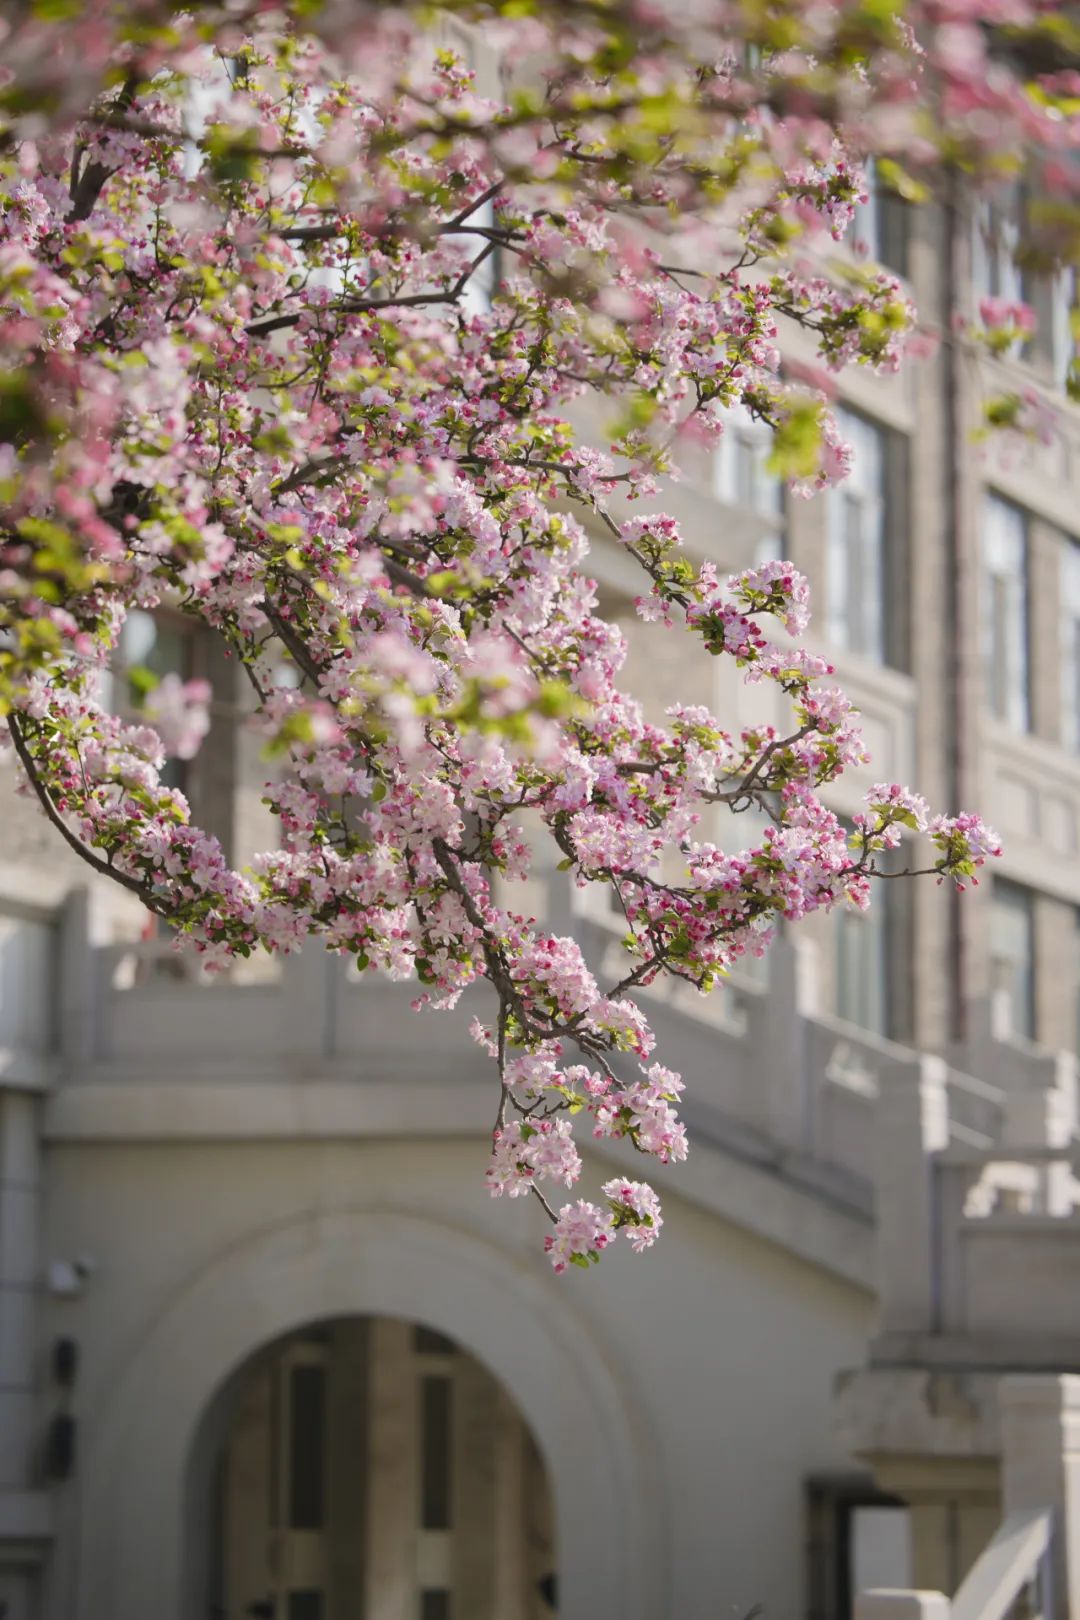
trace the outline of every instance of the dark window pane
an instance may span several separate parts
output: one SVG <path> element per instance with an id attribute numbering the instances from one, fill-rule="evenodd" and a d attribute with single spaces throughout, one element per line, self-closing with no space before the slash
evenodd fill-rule
<path id="1" fill-rule="evenodd" d="M 908 271 L 908 204 L 891 192 L 881 191 L 878 199 L 879 213 L 880 261 L 899 275 L 907 277 Z"/>
<path id="2" fill-rule="evenodd" d="M 452 1613 L 450 1592 L 440 1589 L 430 1589 L 422 1592 L 420 1600 L 420 1620 L 451 1620 Z"/>
<path id="3" fill-rule="evenodd" d="M 414 1331 L 414 1348 L 417 1353 L 450 1354 L 457 1352 L 457 1345 L 453 1340 L 437 1331 L 426 1326 L 418 1325 Z"/>
<path id="4" fill-rule="evenodd" d="M 295 1529 L 319 1529 L 323 1527 L 324 1507 L 324 1481 L 325 1375 L 322 1366 L 297 1366 L 292 1369 L 290 1379 L 289 1525 Z"/>
<path id="5" fill-rule="evenodd" d="M 450 1379 L 442 1377 L 425 1377 L 422 1381 L 421 1527 L 426 1530 L 443 1530 L 451 1527 L 451 1448 L 452 1392 Z"/>
<path id="6" fill-rule="evenodd" d="M 323 1620 L 324 1614 L 323 1592 L 316 1590 L 301 1590 L 288 1593 L 287 1620 Z"/>

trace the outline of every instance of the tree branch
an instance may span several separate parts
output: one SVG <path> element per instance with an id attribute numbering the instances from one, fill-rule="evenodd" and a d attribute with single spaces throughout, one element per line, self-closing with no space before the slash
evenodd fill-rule
<path id="1" fill-rule="evenodd" d="M 485 246 L 463 271 L 451 288 L 441 293 L 429 292 L 402 295 L 397 297 L 373 300 L 349 300 L 332 307 L 331 313 L 342 314 L 359 313 L 394 307 L 422 307 L 435 304 L 457 304 L 471 277 L 483 262 L 494 252 L 497 242 L 489 239 Z M 309 307 L 296 312 L 250 323 L 244 329 L 248 336 L 265 336 L 275 331 L 293 327 L 307 314 L 312 312 Z"/>
<path id="2" fill-rule="evenodd" d="M 80 170 L 81 160 L 86 152 L 85 143 L 78 142 L 73 156 L 69 190 L 72 206 L 67 216 L 67 222 L 81 222 L 89 217 L 102 191 L 115 169 L 95 159 L 88 160 Z M 122 86 L 114 106 L 101 114 L 92 114 L 88 121 L 122 128 L 122 120 L 134 99 L 138 80 L 130 74 Z"/>
<path id="3" fill-rule="evenodd" d="M 149 909 L 163 916 L 167 915 L 166 909 L 145 882 L 132 877 L 116 868 L 84 844 L 70 828 L 56 807 L 49 791 L 38 774 L 36 766 L 15 715 L 8 716 L 8 727 L 19 760 L 46 815 L 75 853 L 93 869 L 136 894 Z"/>
<path id="4" fill-rule="evenodd" d="M 262 612 L 299 667 L 316 685 L 320 683 L 324 670 L 312 656 L 306 644 L 276 610 L 271 607 L 269 601 L 264 599 L 259 605 Z"/>

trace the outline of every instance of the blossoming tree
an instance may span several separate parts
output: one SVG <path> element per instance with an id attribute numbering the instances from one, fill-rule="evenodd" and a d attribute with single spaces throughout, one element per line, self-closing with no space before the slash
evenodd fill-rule
<path id="1" fill-rule="evenodd" d="M 0 389 L 0 702 L 24 784 L 67 843 L 220 966 L 254 951 L 291 952 L 313 937 L 372 971 L 419 980 L 419 1001 L 449 1009 L 477 979 L 491 984 L 495 1014 L 472 1030 L 498 1070 L 490 1191 L 538 1196 L 554 1223 L 547 1245 L 556 1269 L 594 1259 L 620 1232 L 644 1249 L 662 1224 L 649 1186 L 615 1178 L 596 1202 L 551 1199 L 581 1175 L 574 1118 L 663 1162 L 685 1157 L 678 1077 L 659 1062 L 635 991 L 670 973 L 707 992 L 744 953 L 761 953 L 776 926 L 841 902 L 865 907 L 883 852 L 905 844 L 909 867 L 962 883 L 997 846 L 974 815 L 937 816 L 900 784 L 875 786 L 850 836 L 819 795 L 863 750 L 854 715 L 825 662 L 796 645 L 807 621 L 807 586 L 786 561 L 724 579 L 685 545 L 660 496 L 688 441 L 715 446 L 735 405 L 772 428 L 774 469 L 802 494 L 844 477 L 849 458 L 820 391 L 781 372 L 784 331 L 810 333 L 824 370 L 899 365 L 916 316 L 896 278 L 829 251 L 864 193 L 866 164 L 909 201 L 931 196 L 940 175 L 992 180 L 1024 154 L 1055 203 L 1042 250 L 1052 259 L 1070 251 L 1077 40 L 1040 0 L 819 0 L 812 5 L 735 0 L 438 4 L 420 9 L 336 0 L 228 5 L 39 0 L 6 13 L 0 73 L 0 318 L 8 367 Z M 162 681 L 136 725 L 104 708 L 102 679 L 128 612 L 167 603 L 211 626 L 243 668 L 278 771 L 268 789 L 279 845 L 237 871 L 161 774 L 168 753 L 190 755 L 205 730 L 205 691 Z M 704 707 L 676 706 L 656 725 L 619 685 L 624 638 L 598 615 L 587 555 L 595 542 L 621 548 L 641 573 L 641 618 L 783 693 L 788 724 L 733 731 Z M 571 882 L 609 885 L 626 920 L 625 971 L 601 985 L 572 938 L 554 937 L 513 905 L 541 838 L 551 840 Z M 716 805 L 765 812 L 765 834 L 737 850 L 713 843 Z M 466 59 L 470 37 L 492 60 L 484 96 Z M 997 311 L 997 333 L 1028 317 Z"/>

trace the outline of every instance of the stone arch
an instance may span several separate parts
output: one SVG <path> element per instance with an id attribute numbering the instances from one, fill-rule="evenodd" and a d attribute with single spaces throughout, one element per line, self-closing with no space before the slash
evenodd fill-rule
<path id="1" fill-rule="evenodd" d="M 665 1607 L 665 1545 L 654 1448 L 618 1371 L 561 1286 L 474 1233 L 407 1213 L 353 1210 L 322 1214 L 260 1232 L 216 1259 L 160 1315 L 115 1383 L 106 1407 L 91 1428 L 84 1467 L 79 1620 L 197 1620 L 204 1521 L 200 1502 L 223 1391 L 257 1350 L 312 1321 L 355 1314 L 394 1316 L 421 1321 L 455 1338 L 502 1381 L 537 1437 L 554 1491 L 559 1558 L 560 1620 L 653 1620 Z"/>

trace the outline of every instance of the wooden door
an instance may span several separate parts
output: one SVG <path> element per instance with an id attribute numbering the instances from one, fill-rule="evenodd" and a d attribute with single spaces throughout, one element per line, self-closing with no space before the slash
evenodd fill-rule
<path id="1" fill-rule="evenodd" d="M 552 1574 L 550 1499 L 541 1462 L 513 1401 L 479 1362 L 441 1334 L 403 1321 L 354 1319 L 294 1337 L 262 1357 L 245 1378 L 227 1441 L 224 1480 L 224 1620 L 543 1620 L 551 1611 L 541 1595 Z"/>

